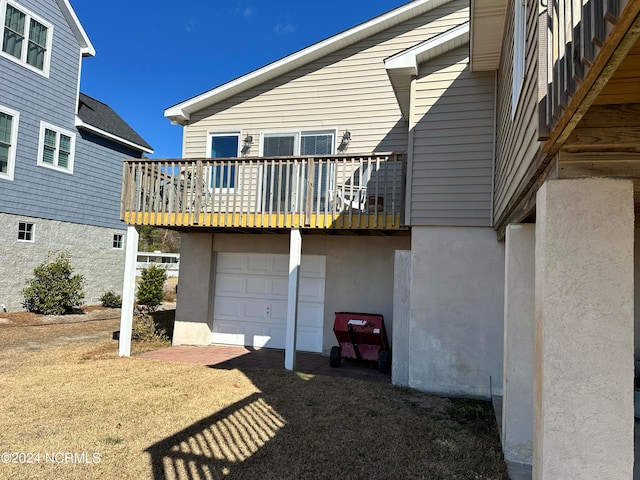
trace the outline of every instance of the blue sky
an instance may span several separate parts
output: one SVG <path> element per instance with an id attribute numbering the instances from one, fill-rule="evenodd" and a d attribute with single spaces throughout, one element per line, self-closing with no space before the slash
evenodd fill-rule
<path id="1" fill-rule="evenodd" d="M 260 0 L 186 0 L 179 2 L 164 0 L 113 0 L 109 1 L 70 0 L 97 52 L 96 57 L 83 60 L 81 91 L 110 105 L 155 148 L 152 157 L 171 158 L 181 156 L 182 127 L 172 125 L 163 115 L 164 109 L 240 76 L 289 54 L 406 3 L 408 0 L 352 0 L 348 2 L 337 0 L 308 1 Z"/>

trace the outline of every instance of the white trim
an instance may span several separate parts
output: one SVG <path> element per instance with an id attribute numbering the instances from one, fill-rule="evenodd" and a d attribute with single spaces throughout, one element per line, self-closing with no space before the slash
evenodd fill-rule
<path id="1" fill-rule="evenodd" d="M 91 57 L 95 56 L 96 52 L 90 40 L 71 5 L 68 0 L 56 0 L 57 3 L 81 47 L 81 53 L 83 57 Z"/>
<path id="2" fill-rule="evenodd" d="M 301 140 L 302 136 L 325 135 L 332 135 L 333 137 L 332 149 L 329 155 L 335 155 L 338 145 L 338 128 L 322 128 L 318 129 L 311 128 L 307 129 L 277 129 L 260 131 L 259 136 L 259 156 L 264 156 L 264 137 L 293 136 L 294 140 L 293 156 L 301 156 Z"/>
<path id="3" fill-rule="evenodd" d="M 50 69 L 52 45 L 52 41 L 54 33 L 54 25 L 20 4 L 12 0 L 0 0 L 0 27 L 2 30 L 0 33 L 0 56 L 1 56 L 19 65 L 43 76 L 48 78 Z M 10 5 L 17 10 L 26 15 L 24 37 L 20 59 L 3 51 L 3 43 L 7 5 Z M 29 42 L 30 22 L 31 18 L 47 28 L 46 50 L 42 70 L 26 62 L 27 60 Z"/>
<path id="4" fill-rule="evenodd" d="M 191 114 L 255 86 L 282 75 L 293 70 L 394 26 L 432 10 L 452 0 L 414 0 L 364 23 L 342 32 L 285 57 L 236 79 L 166 109 L 164 115 L 174 123 L 185 125 L 190 119 Z"/>
<path id="5" fill-rule="evenodd" d="M 56 126 L 44 121 L 40 121 L 40 128 L 38 150 L 37 165 L 40 166 L 68 174 L 73 174 L 74 167 L 76 134 L 68 130 Z M 56 132 L 56 153 L 55 162 L 53 165 L 44 163 L 42 159 L 44 151 L 45 130 L 47 129 Z M 67 168 L 58 167 L 59 152 L 60 134 L 70 137 L 70 154 Z"/>
<path id="6" fill-rule="evenodd" d="M 19 221 L 18 222 L 18 235 L 17 242 L 24 243 L 33 243 L 35 242 L 36 226 L 35 222 Z M 30 225 L 32 226 L 31 233 L 31 239 L 19 239 L 20 229 L 20 224 Z"/>
<path id="7" fill-rule="evenodd" d="M 444 32 L 384 60 L 385 67 L 403 116 L 405 120 L 409 119 L 411 107 L 410 103 L 412 77 L 419 76 L 419 65 L 469 43 L 469 31 L 470 25 L 468 21 Z"/>
<path id="8" fill-rule="evenodd" d="M 207 131 L 206 148 L 206 158 L 211 158 L 212 142 L 212 137 L 219 137 L 228 136 L 226 137 L 237 136 L 238 141 L 236 157 L 240 157 L 242 148 L 241 141 L 242 143 L 242 131 Z M 221 193 L 232 193 L 236 190 L 236 186 L 238 182 L 238 178 L 237 175 L 239 171 L 235 164 L 230 166 L 234 169 L 234 185 L 231 187 L 216 187 L 213 185 L 209 185 L 212 177 L 212 171 L 213 167 L 207 168 L 208 171 L 206 175 L 206 183 L 212 192 Z"/>
<path id="9" fill-rule="evenodd" d="M 76 116 L 75 121 L 75 125 L 77 128 L 81 128 L 104 138 L 115 141 L 121 144 L 135 149 L 146 153 L 153 154 L 155 150 L 147 148 L 118 136 L 114 134 L 107 132 L 84 122 L 79 116 Z"/>
<path id="10" fill-rule="evenodd" d="M 19 120 L 20 113 L 17 111 L 0 105 L 0 112 L 4 113 L 12 117 L 11 134 L 11 138 L 10 140 L 11 144 L 9 152 L 7 173 L 0 173 L 0 180 L 7 180 L 11 181 L 14 179 L 17 145 Z"/>

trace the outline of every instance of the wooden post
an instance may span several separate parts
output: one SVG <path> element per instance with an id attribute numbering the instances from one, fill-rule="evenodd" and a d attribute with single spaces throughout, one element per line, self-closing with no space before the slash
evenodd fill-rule
<path id="1" fill-rule="evenodd" d="M 195 193 L 193 217 L 192 223 L 195 225 L 199 225 L 199 216 L 201 208 L 201 204 L 203 192 L 203 165 L 201 160 L 197 160 L 196 164 Z"/>
<path id="2" fill-rule="evenodd" d="M 310 226 L 311 218 L 311 214 L 313 210 L 313 203 L 314 179 L 315 174 L 314 161 L 313 157 L 308 157 L 307 173 L 307 183 L 305 203 L 305 217 L 304 226 Z"/>

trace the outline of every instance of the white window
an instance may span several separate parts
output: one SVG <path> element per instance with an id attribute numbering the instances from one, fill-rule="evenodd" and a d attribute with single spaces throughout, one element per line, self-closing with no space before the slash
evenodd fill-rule
<path id="1" fill-rule="evenodd" d="M 75 142 L 75 134 L 69 131 L 58 128 L 45 122 L 41 122 L 40 135 L 40 139 L 38 155 L 38 165 L 62 171 L 66 173 L 73 173 Z"/>
<path id="2" fill-rule="evenodd" d="M 2 55 L 34 71 L 48 76 L 50 59 L 51 43 L 53 27 L 49 23 L 12 1 L 7 1 L 5 6 L 0 12 L 3 26 L 2 45 L 1 51 Z M 0 6 L 4 3 L 0 1 Z"/>
<path id="3" fill-rule="evenodd" d="M 19 222 L 18 225 L 18 241 L 29 242 L 34 242 L 35 238 L 35 223 Z"/>
<path id="4" fill-rule="evenodd" d="M 17 136 L 19 117 L 19 112 L 0 106 L 0 179 L 4 179 L 13 180 L 16 151 Z"/>
<path id="5" fill-rule="evenodd" d="M 124 235 L 122 234 L 114 234 L 113 237 L 113 244 L 112 244 L 114 249 L 122 250 L 124 245 Z"/>
<path id="6" fill-rule="evenodd" d="M 266 157 L 277 156 L 309 155 L 330 155 L 334 153 L 335 145 L 335 131 L 306 131 L 275 133 L 264 133 L 261 147 L 262 155 Z"/>
<path id="7" fill-rule="evenodd" d="M 514 24 L 513 47 L 513 64 L 512 87 L 512 117 L 515 113 L 523 84 L 525 69 L 526 29 L 526 0 L 514 0 Z"/>
<path id="8" fill-rule="evenodd" d="M 208 158 L 235 158 L 240 157 L 240 132 L 210 132 L 208 136 Z M 236 186 L 236 167 L 234 163 L 227 165 L 219 165 L 211 169 L 209 180 L 209 187 L 218 190 L 222 189 L 227 190 L 233 190 Z"/>

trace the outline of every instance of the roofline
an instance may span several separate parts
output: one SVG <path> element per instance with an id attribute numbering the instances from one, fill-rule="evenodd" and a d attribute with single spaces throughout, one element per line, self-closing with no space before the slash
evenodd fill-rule
<path id="1" fill-rule="evenodd" d="M 91 57 L 95 56 L 96 52 L 87 34 L 79 20 L 73 8 L 68 0 L 56 0 L 57 3 L 73 32 L 81 47 L 81 52 L 83 57 Z"/>
<path id="2" fill-rule="evenodd" d="M 154 153 L 154 150 L 135 143 L 125 139 L 121 137 L 98 128 L 91 125 L 83 121 L 80 117 L 76 115 L 75 122 L 75 126 L 88 131 L 102 137 L 116 142 L 145 153 L 152 154 Z"/>
<path id="3" fill-rule="evenodd" d="M 164 115 L 174 123 L 183 125 L 190 120 L 191 113 L 198 111 L 250 88 L 282 75 L 298 67 L 352 44 L 377 32 L 377 27 L 387 24 L 384 29 L 389 28 L 447 3 L 452 0 L 414 0 L 399 7 L 349 29 L 323 40 L 215 88 L 170 107 L 165 110 Z"/>

